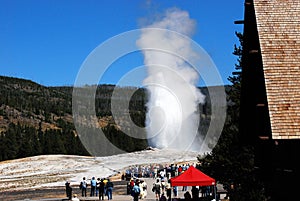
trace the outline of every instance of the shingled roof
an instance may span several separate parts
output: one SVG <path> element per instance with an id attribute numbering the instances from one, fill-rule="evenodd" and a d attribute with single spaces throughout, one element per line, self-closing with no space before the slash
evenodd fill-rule
<path id="1" fill-rule="evenodd" d="M 272 139 L 300 139 L 300 1 L 290 0 L 254 0 L 254 6 L 261 51 L 267 96 L 272 133 Z"/>

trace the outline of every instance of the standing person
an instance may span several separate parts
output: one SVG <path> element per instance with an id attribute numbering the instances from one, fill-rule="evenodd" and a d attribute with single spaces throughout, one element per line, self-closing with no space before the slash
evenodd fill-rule
<path id="1" fill-rule="evenodd" d="M 105 185 L 103 181 L 103 179 L 100 180 L 99 189 L 99 200 L 104 200 L 105 190 Z"/>
<path id="2" fill-rule="evenodd" d="M 171 201 L 171 197 L 172 191 L 171 186 L 169 180 L 166 184 L 166 193 L 168 201 Z"/>
<path id="3" fill-rule="evenodd" d="M 160 199 L 161 191 L 161 186 L 158 178 L 155 183 L 153 185 L 152 191 L 154 192 L 156 196 L 156 200 L 158 201 Z"/>
<path id="4" fill-rule="evenodd" d="M 66 189 L 66 195 L 70 200 L 72 197 L 72 188 L 69 181 L 66 181 L 65 185 Z"/>
<path id="5" fill-rule="evenodd" d="M 96 187 L 96 195 L 97 197 L 99 193 L 100 183 L 100 178 L 97 178 Z"/>
<path id="6" fill-rule="evenodd" d="M 132 177 L 130 180 L 130 185 L 129 183 L 130 187 L 130 194 L 135 184 L 134 179 Z"/>
<path id="7" fill-rule="evenodd" d="M 134 185 L 134 181 L 132 177 L 129 182 L 127 184 L 127 194 L 131 194 L 132 189 Z"/>
<path id="8" fill-rule="evenodd" d="M 182 174 L 183 170 L 182 166 L 180 165 L 179 164 L 178 171 L 178 175 Z"/>
<path id="9" fill-rule="evenodd" d="M 105 177 L 103 181 L 104 185 L 104 195 L 107 196 L 107 190 L 106 185 L 108 181 L 107 177 L 106 179 Z"/>
<path id="10" fill-rule="evenodd" d="M 161 193 L 165 193 L 165 189 L 166 183 L 164 178 L 162 178 L 161 181 Z"/>
<path id="11" fill-rule="evenodd" d="M 158 174 L 158 170 L 156 166 L 154 168 L 154 172 L 153 170 L 154 174 L 153 175 L 155 179 L 157 178 Z"/>
<path id="12" fill-rule="evenodd" d="M 144 194 L 143 189 L 143 180 L 138 180 L 139 192 L 139 199 L 143 199 Z"/>
<path id="13" fill-rule="evenodd" d="M 110 179 L 108 179 L 106 184 L 106 188 L 108 199 L 109 200 L 113 199 L 112 198 L 113 184 Z"/>
<path id="14" fill-rule="evenodd" d="M 175 186 L 173 188 L 173 193 L 175 198 L 177 198 L 178 194 L 178 188 L 179 187 Z"/>
<path id="15" fill-rule="evenodd" d="M 164 169 L 159 172 L 159 174 L 162 181 L 165 177 L 165 169 Z"/>
<path id="16" fill-rule="evenodd" d="M 138 201 L 140 193 L 139 181 L 137 179 L 132 189 L 131 195 L 133 196 L 133 201 Z"/>
<path id="17" fill-rule="evenodd" d="M 143 199 L 147 197 L 147 182 L 146 184 L 145 180 L 141 180 L 140 187 L 142 190 L 141 197 L 140 195 L 141 199 Z"/>
<path id="18" fill-rule="evenodd" d="M 83 179 L 80 184 L 80 186 L 82 193 L 82 197 L 86 197 L 87 195 L 86 191 L 87 193 L 87 184 L 86 179 L 84 176 Z"/>
<path id="19" fill-rule="evenodd" d="M 187 191 L 187 186 L 183 186 L 182 189 L 182 191 Z"/>
<path id="20" fill-rule="evenodd" d="M 195 201 L 196 200 L 199 198 L 199 188 L 195 187 L 197 186 L 192 186 L 191 193 L 192 191 L 192 197 Z"/>
<path id="21" fill-rule="evenodd" d="M 176 163 L 175 168 L 175 176 L 178 176 L 179 172 L 178 171 L 178 165 Z"/>
<path id="22" fill-rule="evenodd" d="M 90 182 L 91 186 L 91 190 L 90 194 L 91 198 L 93 196 L 95 196 L 96 186 L 97 183 L 95 177 L 92 177 L 91 184 Z"/>

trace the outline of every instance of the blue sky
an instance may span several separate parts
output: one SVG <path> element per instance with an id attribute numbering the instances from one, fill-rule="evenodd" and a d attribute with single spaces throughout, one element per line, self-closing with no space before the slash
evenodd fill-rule
<path id="1" fill-rule="evenodd" d="M 81 66 L 87 57 L 95 48 L 108 39 L 124 32 L 140 28 L 143 22 L 161 14 L 168 8 L 175 7 L 189 12 L 191 18 L 197 22 L 195 34 L 191 38 L 201 46 L 212 58 L 222 76 L 224 83 L 228 84 L 227 78 L 234 70 L 234 65 L 237 59 L 232 53 L 234 44 L 239 44 L 234 31 L 242 32 L 242 25 L 235 25 L 233 21 L 243 19 L 244 5 L 244 0 L 216 1 L 194 0 L 79 0 L 0 0 L 0 75 L 29 79 L 46 86 L 52 86 L 73 85 Z M 130 69 L 143 64 L 142 54 L 134 53 L 115 62 L 99 83 L 114 84 Z M 128 84 L 136 85 L 135 80 Z"/>

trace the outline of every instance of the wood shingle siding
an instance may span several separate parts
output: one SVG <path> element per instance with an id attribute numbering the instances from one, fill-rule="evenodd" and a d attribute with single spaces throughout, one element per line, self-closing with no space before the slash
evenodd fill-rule
<path id="1" fill-rule="evenodd" d="M 300 1 L 296 0 L 254 0 L 254 6 L 262 58 L 266 89 L 269 113 L 270 117 L 272 134 L 272 139 L 300 139 Z"/>

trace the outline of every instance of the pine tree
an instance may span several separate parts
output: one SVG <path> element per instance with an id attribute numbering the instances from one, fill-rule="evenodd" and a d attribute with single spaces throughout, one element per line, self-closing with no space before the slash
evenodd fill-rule
<path id="1" fill-rule="evenodd" d="M 17 136 L 16 133 L 18 133 L 18 129 L 16 125 L 10 122 L 9 127 L 5 135 L 5 139 L 4 142 L 7 146 L 6 155 L 7 159 L 13 159 L 17 158 L 19 144 L 18 146 Z"/>
<path id="2" fill-rule="evenodd" d="M 241 77 L 242 63 L 243 41 L 243 36 L 240 32 L 235 34 L 239 39 L 240 45 L 238 46 L 234 45 L 234 49 L 233 54 L 238 57 L 235 67 L 235 71 L 228 79 L 232 84 L 227 92 L 228 98 L 228 102 L 227 117 L 225 125 L 217 145 L 214 148 L 210 154 L 203 158 L 198 157 L 202 169 L 209 173 L 221 183 L 227 191 L 230 197 L 230 200 L 237 201 L 257 201 L 264 200 L 263 189 L 261 184 L 256 180 L 254 165 L 254 156 L 253 147 L 242 146 L 239 129 L 239 122 L 240 100 L 242 76 Z"/>
<path id="3" fill-rule="evenodd" d="M 5 142 L 5 134 L 6 133 L 2 132 L 0 134 L 0 161 L 6 160 L 7 159 L 7 155 L 6 151 L 7 149 L 7 144 Z"/>

